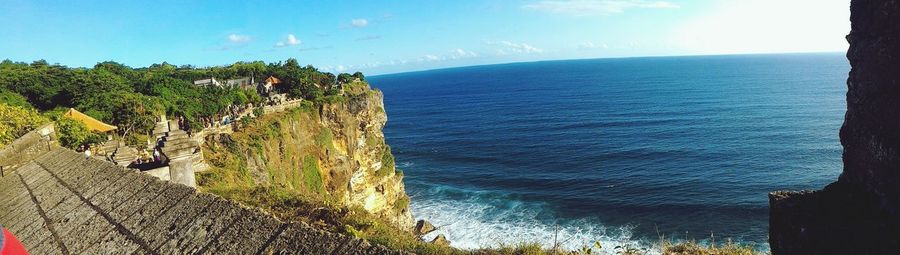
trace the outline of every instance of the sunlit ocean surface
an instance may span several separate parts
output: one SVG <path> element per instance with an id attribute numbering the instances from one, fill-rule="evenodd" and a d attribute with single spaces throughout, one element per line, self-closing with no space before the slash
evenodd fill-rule
<path id="1" fill-rule="evenodd" d="M 414 217 L 428 219 L 440 228 L 425 238 L 444 233 L 455 247 L 470 248 L 520 242 L 539 242 L 549 246 L 556 235 L 565 247 L 574 248 L 600 241 L 608 251 L 619 245 L 647 247 L 662 236 L 669 238 L 708 240 L 712 233 L 718 241 L 729 238 L 767 249 L 768 213 L 767 192 L 782 189 L 818 189 L 836 179 L 841 170 L 841 149 L 837 134 L 843 120 L 848 62 L 842 54 L 801 54 L 638 58 L 558 61 L 467 67 L 369 77 L 372 85 L 384 91 L 389 122 L 384 132 L 405 178 Z"/>

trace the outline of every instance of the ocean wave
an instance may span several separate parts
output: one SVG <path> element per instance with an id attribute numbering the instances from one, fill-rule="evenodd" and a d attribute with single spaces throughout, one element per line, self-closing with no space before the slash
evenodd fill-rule
<path id="1" fill-rule="evenodd" d="M 604 253 L 613 253 L 617 247 L 629 247 L 639 249 L 649 249 L 649 243 L 632 237 L 632 226 L 605 226 L 593 219 L 560 220 L 549 206 L 541 203 L 521 201 L 496 192 L 476 191 L 468 191 L 442 186 L 431 188 L 414 196 L 411 205 L 412 214 L 418 219 L 425 219 L 434 224 L 437 230 L 424 236 L 423 240 L 430 241 L 441 233 L 450 241 L 453 247 L 464 249 L 495 248 L 505 245 L 513 245 L 523 243 L 537 243 L 546 248 L 552 248 L 556 242 L 562 248 L 571 250 L 592 246 L 599 241 Z M 459 196 L 459 192 L 466 193 L 466 196 Z"/>

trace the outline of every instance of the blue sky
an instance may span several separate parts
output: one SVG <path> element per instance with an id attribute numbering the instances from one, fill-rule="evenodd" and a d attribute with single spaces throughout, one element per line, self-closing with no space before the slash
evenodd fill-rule
<path id="1" fill-rule="evenodd" d="M 259 1 L 73 1 L 5 0 L 0 12 L 0 58 L 28 62 L 39 59 L 71 66 L 89 66 L 105 60 L 113 60 L 135 67 L 166 61 L 173 64 L 190 64 L 198 66 L 225 65 L 236 61 L 263 60 L 269 62 L 293 58 L 331 72 L 363 71 L 369 74 L 391 73 L 447 67 L 540 60 L 650 56 L 845 51 L 848 45 L 843 38 L 849 31 L 849 0 L 664 0 L 545 0 L 511 1 L 477 0 L 451 1 L 297 1 L 274 3 Z"/>

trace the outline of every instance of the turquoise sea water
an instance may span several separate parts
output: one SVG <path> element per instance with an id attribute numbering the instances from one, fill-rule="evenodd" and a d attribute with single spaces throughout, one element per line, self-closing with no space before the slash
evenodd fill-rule
<path id="1" fill-rule="evenodd" d="M 550 244 L 556 234 L 566 247 L 578 247 L 600 241 L 608 248 L 624 244 L 642 248 L 662 236 L 686 239 L 730 238 L 743 242 L 754 242 L 766 250 L 768 223 L 767 192 L 782 189 L 818 189 L 836 179 L 841 169 L 841 150 L 838 134 L 845 109 L 846 76 L 850 66 L 843 54 L 804 54 L 634 58 L 536 62 L 457 68 L 369 77 L 371 84 L 384 91 L 389 120 L 384 132 L 396 156 L 399 168 L 403 170 L 414 216 L 430 220 L 441 229 L 425 238 L 442 233 L 458 247 L 469 248 L 527 241 Z"/>

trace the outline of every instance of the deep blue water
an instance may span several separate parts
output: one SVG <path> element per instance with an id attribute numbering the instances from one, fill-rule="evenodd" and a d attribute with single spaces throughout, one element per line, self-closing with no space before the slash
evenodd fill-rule
<path id="1" fill-rule="evenodd" d="M 525 241 L 552 242 L 556 232 L 569 248 L 600 241 L 609 249 L 622 243 L 641 247 L 661 236 L 704 240 L 713 233 L 718 241 L 728 238 L 767 246 L 768 217 L 767 192 L 782 189 L 818 189 L 836 179 L 841 169 L 841 150 L 838 134 L 845 109 L 846 77 L 850 67 L 843 54 L 748 55 L 577 60 L 508 64 L 447 69 L 369 77 L 370 83 L 384 92 L 389 120 L 384 132 L 396 156 L 399 168 L 403 170 L 414 216 L 431 220 L 442 232 L 458 247 L 467 248 Z"/>

